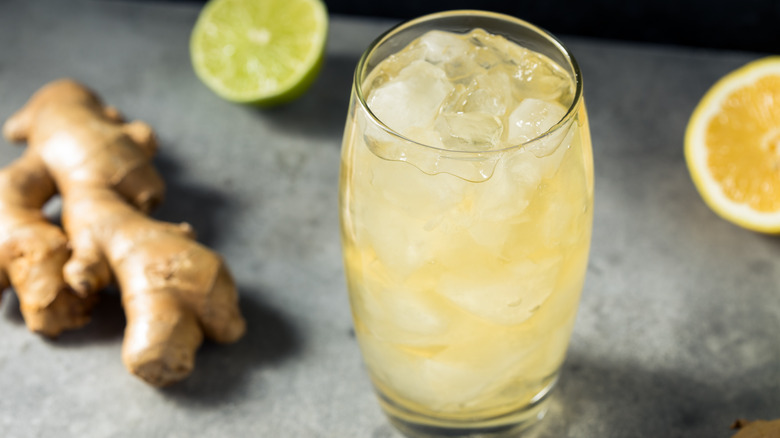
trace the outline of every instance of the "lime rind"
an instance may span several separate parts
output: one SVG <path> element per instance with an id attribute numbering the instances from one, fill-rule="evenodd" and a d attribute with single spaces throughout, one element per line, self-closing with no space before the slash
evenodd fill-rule
<path id="1" fill-rule="evenodd" d="M 211 90 L 224 99 L 238 103 L 273 105 L 295 99 L 308 89 L 320 72 L 323 61 L 328 29 L 328 15 L 324 3 L 319 0 L 212 0 L 203 9 L 193 29 L 190 41 L 190 50 L 193 67 L 197 75 Z"/>
<path id="2" fill-rule="evenodd" d="M 684 153 L 688 168 L 695 186 L 705 202 L 714 212 L 724 219 L 747 229 L 763 233 L 774 234 L 780 233 L 780 212 L 761 212 L 751 208 L 748 205 L 736 202 L 727 197 L 719 182 L 712 177 L 711 173 L 703 169 L 707 169 L 708 151 L 706 147 L 706 132 L 709 121 L 718 113 L 720 103 L 737 90 L 754 83 L 759 79 L 769 74 L 780 75 L 780 56 L 771 56 L 751 62 L 719 79 L 705 94 L 694 110 L 685 132 Z"/>

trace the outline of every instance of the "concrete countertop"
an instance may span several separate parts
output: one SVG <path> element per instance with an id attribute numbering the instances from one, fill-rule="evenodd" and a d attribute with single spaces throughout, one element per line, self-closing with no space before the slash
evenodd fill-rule
<path id="1" fill-rule="evenodd" d="M 221 101 L 198 81 L 189 64 L 188 40 L 199 6 L 119 2 L 8 0 L 0 2 L 0 120 L 5 120 L 48 80 L 68 76 L 84 81 L 129 117 L 149 121 L 162 140 L 158 163 L 169 186 L 167 202 L 154 215 L 167 221 L 190 221 L 203 241 L 225 256 L 239 285 L 248 332 L 238 344 L 223 346 L 207 343 L 199 351 L 195 372 L 188 380 L 164 390 L 153 389 L 126 372 L 119 358 L 124 320 L 117 293 L 106 292 L 89 325 L 51 342 L 26 331 L 15 296 L 7 290 L 0 305 L 0 436 L 7 438 L 46 437 L 270 437 L 397 438 L 376 404 L 352 332 L 338 237 L 337 182 L 341 137 L 346 115 L 352 71 L 363 48 L 393 22 L 332 16 L 325 68 L 311 90 L 300 100 L 283 107 L 260 111 Z M 685 124 L 697 101 L 716 79 L 760 54 L 598 41 L 562 36 L 582 67 L 592 129 L 596 174 L 596 202 L 591 262 L 569 355 L 548 416 L 532 437 L 729 437 L 734 419 L 780 418 L 780 240 L 748 232 L 719 219 L 702 202 L 689 179 L 681 151 Z M 0 140 L 0 164 L 19 156 L 20 149 Z"/>

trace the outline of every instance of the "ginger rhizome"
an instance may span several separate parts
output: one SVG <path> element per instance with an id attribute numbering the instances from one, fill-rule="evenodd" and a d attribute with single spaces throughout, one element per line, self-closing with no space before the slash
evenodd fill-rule
<path id="1" fill-rule="evenodd" d="M 780 419 L 770 420 L 758 420 L 750 421 L 742 419 L 738 419 L 732 424 L 731 428 L 740 430 L 731 438 L 771 438 L 780 436 Z"/>
<path id="2" fill-rule="evenodd" d="M 94 300 L 77 297 L 63 280 L 63 267 L 69 256 L 66 237 L 59 227 L 50 223 L 41 211 L 42 207 L 55 193 L 55 186 L 42 162 L 35 154 L 28 152 L 0 171 L 0 292 L 10 286 L 14 288 L 20 303 L 20 310 L 29 329 L 50 337 L 57 336 L 64 330 L 80 327 L 89 321 L 89 314 Z"/>
<path id="3" fill-rule="evenodd" d="M 187 223 L 173 224 L 152 219 L 146 214 L 163 199 L 164 183 L 151 162 L 157 146 L 152 130 L 143 122 L 124 123 L 116 110 L 103 104 L 98 97 L 84 86 L 71 80 L 59 80 L 46 85 L 31 98 L 24 107 L 6 122 L 4 133 L 10 141 L 27 141 L 29 154 L 39 159 L 62 197 L 62 222 L 72 252 L 63 269 L 63 276 L 68 285 L 81 297 L 89 297 L 112 282 L 118 283 L 127 320 L 122 351 L 123 361 L 130 371 L 154 386 L 164 386 L 185 378 L 193 369 L 195 352 L 205 336 L 217 342 L 234 342 L 244 334 L 245 324 L 238 307 L 238 296 L 231 274 L 219 255 L 195 241 L 192 229 Z"/>

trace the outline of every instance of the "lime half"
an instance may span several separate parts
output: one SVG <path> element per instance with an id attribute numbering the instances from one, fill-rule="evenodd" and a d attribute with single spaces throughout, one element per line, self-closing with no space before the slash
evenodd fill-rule
<path id="1" fill-rule="evenodd" d="M 203 82 L 218 95 L 232 102 L 270 105 L 285 102 L 296 98 L 310 86 L 320 69 L 324 52 L 328 26 L 327 9 L 321 0 L 211 0 L 202 10 L 192 32 L 190 43 L 191 60 L 196 73 Z"/>

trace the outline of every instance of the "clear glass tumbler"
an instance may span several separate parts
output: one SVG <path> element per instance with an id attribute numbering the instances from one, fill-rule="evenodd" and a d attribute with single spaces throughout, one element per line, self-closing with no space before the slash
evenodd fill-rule
<path id="1" fill-rule="evenodd" d="M 377 38 L 362 56 L 355 73 L 343 143 L 340 182 L 340 210 L 345 268 L 356 334 L 369 373 L 384 411 L 400 430 L 413 437 L 506 435 L 515 433 L 543 418 L 548 394 L 556 382 L 566 352 L 585 275 L 592 227 L 593 183 L 592 152 L 579 68 L 568 50 L 549 33 L 514 17 L 482 11 L 451 11 L 426 16 L 403 23 Z"/>

